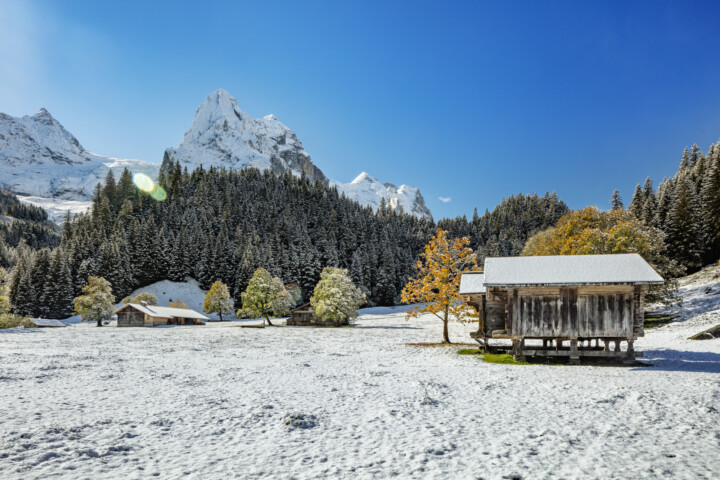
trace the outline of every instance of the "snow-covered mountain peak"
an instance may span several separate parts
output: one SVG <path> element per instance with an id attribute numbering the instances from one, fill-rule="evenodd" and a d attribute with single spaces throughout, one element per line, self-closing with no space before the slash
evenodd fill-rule
<path id="1" fill-rule="evenodd" d="M 339 193 L 343 194 L 348 198 L 375 209 L 379 207 L 383 199 L 390 208 L 396 211 L 402 212 L 422 218 L 432 218 L 432 214 L 425 204 L 424 199 L 417 187 L 406 185 L 398 187 L 391 183 L 383 183 L 366 172 L 362 172 L 351 182 L 346 184 L 331 180 L 331 185 L 337 188 Z"/>
<path id="2" fill-rule="evenodd" d="M 351 183 L 352 184 L 371 183 L 380 183 L 380 181 L 376 178 L 370 175 L 366 172 L 363 172 L 357 176 Z"/>
<path id="3" fill-rule="evenodd" d="M 157 175 L 158 165 L 137 160 L 127 160 L 110 158 L 94 154 L 85 150 L 78 140 L 59 123 L 46 109 L 42 108 L 39 112 L 31 116 L 15 117 L 0 112 L 0 188 L 5 188 L 17 194 L 45 198 L 60 198 L 76 201 L 85 201 L 91 198 L 93 187 L 112 169 L 119 173 L 126 165 L 134 172 L 138 171 L 148 174 Z"/>
<path id="4" fill-rule="evenodd" d="M 284 125 L 275 116 L 270 115 L 257 119 L 253 118 L 238 107 L 237 100 L 224 89 L 219 89 L 209 95 L 198 109 L 190 129 L 185 134 L 183 140 L 177 148 L 168 148 L 163 159 L 163 168 L 176 161 L 192 170 L 203 164 L 204 168 L 214 167 L 223 167 L 234 170 L 239 170 L 249 167 L 281 173 L 290 172 L 298 176 L 304 174 L 312 181 L 326 181 L 324 174 L 312 163 L 311 159 L 294 132 Z"/>

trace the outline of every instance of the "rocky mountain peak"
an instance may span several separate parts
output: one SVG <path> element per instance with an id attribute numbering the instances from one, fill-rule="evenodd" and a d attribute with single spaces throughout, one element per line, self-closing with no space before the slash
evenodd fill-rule
<path id="1" fill-rule="evenodd" d="M 294 132 L 284 125 L 275 116 L 270 115 L 257 119 L 253 118 L 238 107 L 237 100 L 224 89 L 219 89 L 209 95 L 197 110 L 192 125 L 177 148 L 168 148 L 164 154 L 163 169 L 173 162 L 178 162 L 192 170 L 201 165 L 206 168 L 213 167 L 223 167 L 234 170 L 239 170 L 250 167 L 272 171 L 279 174 L 289 172 L 299 176 L 303 174 L 312 181 L 327 181 L 322 171 L 315 166 Z"/>

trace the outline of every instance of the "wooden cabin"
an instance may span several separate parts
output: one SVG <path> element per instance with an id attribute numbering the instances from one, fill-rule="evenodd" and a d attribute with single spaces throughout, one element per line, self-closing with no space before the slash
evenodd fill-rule
<path id="1" fill-rule="evenodd" d="M 315 325 L 315 319 L 314 312 L 312 308 L 310 303 L 306 303 L 290 311 L 290 318 L 287 320 L 286 324 L 290 326 L 302 326 Z"/>
<path id="2" fill-rule="evenodd" d="M 323 321 L 316 318 L 312 307 L 310 303 L 305 303 L 290 312 L 291 316 L 287 320 L 286 325 L 291 326 L 339 326 L 338 324 L 332 321 Z M 348 325 L 350 320 L 346 319 L 339 325 Z"/>
<path id="3" fill-rule="evenodd" d="M 471 335 L 486 348 L 490 348 L 489 339 L 509 339 L 513 346 L 506 350 L 519 359 L 527 355 L 566 356 L 573 362 L 579 361 L 580 357 L 611 357 L 631 360 L 640 355 L 634 351 L 633 342 L 644 334 L 644 297 L 650 285 L 663 284 L 663 278 L 638 254 L 547 256 L 486 258 L 484 273 L 465 273 L 461 279 L 460 294 L 464 300 L 479 310 L 479 330 Z"/>
<path id="4" fill-rule="evenodd" d="M 190 309 L 185 309 L 166 307 L 161 307 L 152 305 L 128 303 L 124 305 L 113 312 L 118 316 L 117 327 L 148 327 L 162 325 L 204 325 L 209 318 Z"/>

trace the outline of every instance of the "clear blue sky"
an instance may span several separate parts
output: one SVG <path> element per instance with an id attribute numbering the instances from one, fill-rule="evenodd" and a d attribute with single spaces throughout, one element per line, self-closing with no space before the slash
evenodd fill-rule
<path id="1" fill-rule="evenodd" d="M 221 2 L 37 2 L 0 0 L 0 111 L 15 115 L 32 114 L 44 106 L 90 150 L 99 154 L 160 162 L 165 147 L 178 145 L 205 95 L 222 86 L 238 99 L 241 108 L 256 117 L 272 113 L 296 132 L 315 162 L 331 178 L 347 182 L 364 170 L 384 181 L 419 185 L 436 219 L 490 209 L 510 193 L 555 191 L 573 208 L 594 204 L 606 209 L 612 189 L 619 188 L 628 203 L 635 184 L 650 175 L 656 182 L 675 171 L 684 147 L 697 143 L 703 150 L 720 138 L 720 2 L 656 1 L 407 2 L 277 1 Z"/>

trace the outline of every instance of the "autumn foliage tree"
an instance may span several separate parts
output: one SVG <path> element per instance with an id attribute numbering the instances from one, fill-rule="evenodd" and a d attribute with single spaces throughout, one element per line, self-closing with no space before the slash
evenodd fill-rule
<path id="1" fill-rule="evenodd" d="M 414 278 L 410 278 L 401 294 L 403 303 L 421 303 L 422 305 L 411 308 L 407 313 L 406 319 L 415 318 L 423 314 L 429 313 L 438 317 L 443 323 L 443 343 L 450 343 L 448 331 L 448 323 L 451 316 L 458 321 L 463 321 L 474 309 L 462 302 L 459 296 L 459 286 L 462 273 L 468 271 L 477 270 L 476 258 L 472 250 L 469 246 L 469 240 L 465 237 L 452 240 L 448 239 L 446 231 L 439 229 L 436 235 L 425 247 L 415 268 L 416 272 Z"/>
<path id="2" fill-rule="evenodd" d="M 233 313 L 233 303 L 229 293 L 228 287 L 223 283 L 219 281 L 215 281 L 204 298 L 203 312 L 208 313 L 218 313 L 221 322 L 223 319 L 223 313 Z"/>
<path id="3" fill-rule="evenodd" d="M 522 255 L 528 256 L 638 253 L 665 278 L 671 278 L 683 274 L 684 270 L 674 261 L 669 259 L 665 241 L 666 235 L 660 230 L 648 225 L 628 210 L 616 209 L 609 211 L 602 211 L 592 206 L 570 212 L 564 215 L 555 226 L 534 235 L 526 243 Z M 665 287 L 651 289 L 649 300 L 670 300 L 674 292 L 675 285 L 669 282 Z"/>

